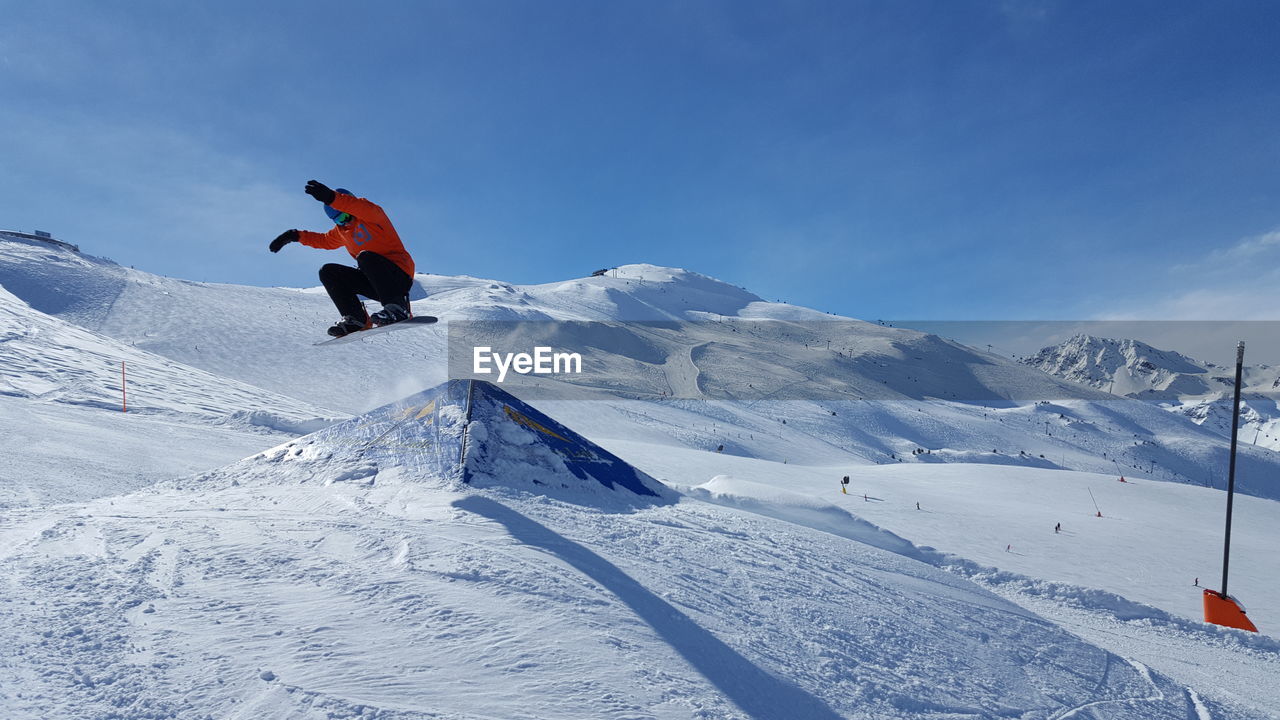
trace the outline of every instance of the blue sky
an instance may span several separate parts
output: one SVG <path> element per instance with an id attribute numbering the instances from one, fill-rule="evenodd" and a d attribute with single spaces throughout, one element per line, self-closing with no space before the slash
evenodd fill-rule
<path id="1" fill-rule="evenodd" d="M 301 192 L 308 178 L 351 188 L 385 206 L 423 271 L 545 283 L 632 261 L 686 267 L 747 287 L 763 296 L 866 319 L 1276 318 L 1280 304 L 1280 66 L 1280 7 L 1271 2 L 989 2 L 511 1 L 327 3 L 7 2 L 0 36 L 0 228 L 50 230 L 92 253 L 177 278 L 264 285 L 315 285 L 318 266 L 342 257 L 296 246 L 272 256 L 265 245 L 283 229 L 329 227 L 319 205 Z"/>

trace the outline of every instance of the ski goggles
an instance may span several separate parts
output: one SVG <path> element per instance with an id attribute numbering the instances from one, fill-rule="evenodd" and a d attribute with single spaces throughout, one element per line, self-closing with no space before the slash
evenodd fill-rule
<path id="1" fill-rule="evenodd" d="M 350 213 L 342 212 L 333 217 L 333 221 L 338 225 L 344 225 L 351 221 L 353 217 Z"/>

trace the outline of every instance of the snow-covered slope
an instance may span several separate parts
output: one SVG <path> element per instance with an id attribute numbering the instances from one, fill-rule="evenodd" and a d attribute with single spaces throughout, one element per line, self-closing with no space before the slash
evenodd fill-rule
<path id="1" fill-rule="evenodd" d="M 334 317 L 332 305 L 321 289 L 299 290 L 195 283 L 151 275 L 71 252 L 0 240 L 0 280 L 23 278 L 16 293 L 35 308 L 182 362 L 327 406 L 358 412 L 443 381 L 444 332 L 451 321 L 587 321 L 594 331 L 615 334 L 592 338 L 597 362 L 607 365 L 619 356 L 655 371 L 602 378 L 610 389 L 625 389 L 644 395 L 751 400 L 776 397 L 824 397 L 874 400 L 945 399 L 992 404 L 1100 396 L 1005 360 L 920 332 L 890 328 L 783 304 L 768 303 L 742 289 L 693 272 L 647 265 L 625 265 L 605 276 L 528 286 L 472 278 L 418 275 L 414 310 L 439 316 L 445 321 L 435 329 L 318 350 L 311 347 Z"/>
<path id="2" fill-rule="evenodd" d="M 983 465 L 889 466 L 853 470 L 848 494 L 840 493 L 838 478 L 851 469 L 787 466 L 687 452 L 648 455 L 641 467 L 660 476 L 718 475 L 691 491 L 699 497 L 849 537 L 866 538 L 869 525 L 912 539 L 921 558 L 968 578 L 1108 650 L 1140 662 L 1234 706 L 1235 710 L 1188 717 L 1246 717 L 1243 707 L 1272 718 L 1280 712 L 1280 698 L 1273 680 L 1280 672 L 1280 646 L 1273 628 L 1280 627 L 1280 600 L 1274 580 L 1280 568 L 1274 548 L 1280 503 L 1237 496 L 1232 551 L 1231 591 L 1241 599 L 1266 636 L 1254 636 L 1201 623 L 1201 588 L 1220 586 L 1222 492 L 1170 483 L 1118 483 L 1114 477 Z M 1096 518 L 1091 492 L 1105 514 Z"/>
<path id="3" fill-rule="evenodd" d="M 1076 385 L 942 339 L 772 303 L 698 273 L 633 264 L 604 277 L 535 286 L 421 275 L 414 307 L 452 321 L 584 320 L 594 374 L 513 387 L 535 410 L 491 392 L 474 419 L 418 392 L 445 379 L 446 327 L 398 332 L 336 348 L 311 347 L 333 313 L 321 291 L 202 284 L 162 278 L 56 248 L 0 241 L 0 272 L 35 309 L 7 300 L 22 319 L 37 319 L 48 348 L 24 334 L 26 368 L 0 397 L 7 453 L 39 438 L 63 439 L 16 479 L 33 499 L 0 514 L 0 709 L 5 717 L 300 718 L 915 718 L 1262 718 L 1280 715 L 1277 640 L 1197 623 L 1193 577 L 1214 585 L 1222 492 L 1143 478 L 1220 485 L 1226 441 L 1173 412 Z M 260 453 L 286 435 L 207 434 L 184 446 L 173 428 L 226 429 L 221 395 L 187 366 L 276 413 L 296 401 L 360 413 L 384 401 L 404 401 Z M 1240 498 L 1233 586 L 1265 633 L 1279 626 L 1273 553 L 1276 500 Z M 115 473 L 200 468 L 254 453 L 242 462 L 142 491 L 40 508 L 41 490 L 67 476 L 117 490 Z M 120 351 L 131 364 L 154 362 L 152 394 L 166 399 L 145 415 L 108 408 Z M 1240 486 L 1261 498 L 1276 497 L 1276 453 L 1252 447 L 1242 455 Z M 44 383 L 80 378 L 42 397 L 37 357 L 60 359 Z M 629 477 L 661 497 L 613 493 Z M 839 493 L 839 476 L 852 476 L 850 495 Z M 23 436 L 34 411 L 48 417 Z M 1106 514 L 1094 517 L 1090 490 Z"/>
<path id="4" fill-rule="evenodd" d="M 1024 362 L 1048 373 L 1085 385 L 1149 402 L 1187 417 L 1207 428 L 1224 435 L 1230 435 L 1234 368 L 1198 361 L 1173 351 L 1159 350 L 1135 340 L 1118 340 L 1078 334 L 1061 344 L 1044 348 Z M 1243 376 L 1240 439 L 1275 450 L 1280 449 L 1280 368 L 1267 365 L 1245 365 Z"/>
<path id="5" fill-rule="evenodd" d="M 59 717 L 540 718 L 766 718 L 1069 717 L 1184 718 L 1231 711 L 1234 717 L 1264 717 L 1083 641 L 1022 607 L 928 561 L 936 555 L 849 517 L 848 531 L 836 534 L 753 511 L 695 500 L 619 504 L 597 492 L 560 499 L 515 488 L 546 472 L 541 449 L 579 459 L 580 448 L 552 449 L 547 432 L 493 404 L 476 406 L 467 430 L 493 438 L 488 489 L 467 485 L 418 461 L 466 417 L 453 393 L 419 409 L 421 398 L 290 443 L 210 474 L 86 506 L 24 512 L 0 525 L 1 566 L 9 594 L 47 596 L 45 604 L 0 603 L 1 700 L 13 718 Z M 374 434 L 399 413 L 407 422 Z"/>
<path id="6" fill-rule="evenodd" d="M 124 344 L 33 309 L 0 286 L 0 432 L 4 437 L 6 471 L 0 474 L 0 506 L 74 500 L 127 491 L 147 483 L 217 466 L 285 437 L 315 430 L 329 422 L 329 412 L 294 399 L 211 374 Z M 126 414 L 122 382 L 128 393 Z"/>
<path id="7" fill-rule="evenodd" d="M 331 303 L 321 289 L 295 290 L 194 283 L 159 277 L 70 252 L 0 241 L 0 277 L 38 275 L 28 301 L 126 342 L 195 367 L 327 407 L 358 413 L 446 380 L 448 334 L 454 322 L 580 321 L 584 334 L 569 339 L 588 348 L 584 377 L 563 377 L 546 397 L 561 397 L 555 411 L 575 421 L 596 411 L 629 414 L 646 434 L 677 444 L 787 462 L 980 462 L 1136 474 L 1199 484 L 1220 484 L 1225 443 L 1219 435 L 1144 403 L 1112 396 L 935 336 L 762 301 L 747 291 L 696 273 L 647 265 L 626 265 L 604 276 L 527 287 L 471 278 L 418 275 L 414 310 L 444 318 L 439 326 L 384 335 L 330 349 L 311 345 L 333 318 Z M 1242 488 L 1253 494 L 1280 498 L 1280 455 L 1250 449 L 1243 458 Z M 90 312 L 62 287 L 113 300 L 106 312 Z M 608 445 L 587 418 L 588 435 Z"/>

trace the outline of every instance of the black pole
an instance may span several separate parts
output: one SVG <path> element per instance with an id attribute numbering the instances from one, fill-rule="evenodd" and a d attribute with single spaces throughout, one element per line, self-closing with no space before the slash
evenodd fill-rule
<path id="1" fill-rule="evenodd" d="M 1243 359 L 1245 344 L 1240 340 L 1237 349 L 1237 359 L 1233 406 L 1233 414 L 1227 495 L 1226 522 L 1224 545 L 1223 573 L 1220 594 L 1227 597 L 1227 586 L 1232 513 L 1235 476 L 1236 459 L 1242 376 Z"/>

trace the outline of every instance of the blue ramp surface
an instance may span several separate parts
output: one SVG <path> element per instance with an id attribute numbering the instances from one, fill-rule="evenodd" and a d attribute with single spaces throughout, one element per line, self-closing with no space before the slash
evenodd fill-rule
<path id="1" fill-rule="evenodd" d="M 612 497 L 628 500 L 662 501 L 674 499 L 674 494 L 661 483 L 532 406 L 490 383 L 472 380 L 452 380 L 308 436 L 309 444 L 323 446 L 332 459 L 374 462 L 379 468 L 404 467 L 416 474 L 455 479 L 480 487 L 510 486 L 582 501 Z"/>
<path id="2" fill-rule="evenodd" d="M 475 484 L 506 484 L 512 481 L 570 489 L 576 486 L 601 486 L 606 490 L 656 499 L 665 496 L 664 485 L 535 408 L 493 384 L 481 381 L 473 381 L 470 415 L 473 425 L 467 443 L 464 481 Z M 483 430 L 477 430 L 476 425 L 483 425 Z"/>
<path id="3" fill-rule="evenodd" d="M 334 458 L 370 460 L 382 467 L 402 466 L 419 473 L 446 478 L 459 476 L 461 467 L 467 391 L 467 382 L 455 379 L 314 433 L 310 438 L 329 447 Z"/>

